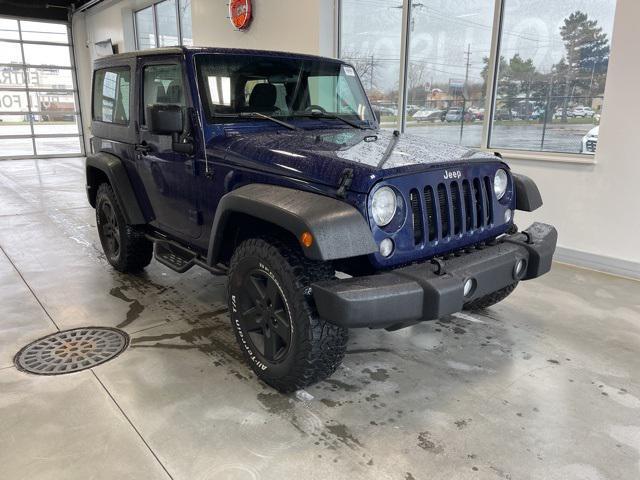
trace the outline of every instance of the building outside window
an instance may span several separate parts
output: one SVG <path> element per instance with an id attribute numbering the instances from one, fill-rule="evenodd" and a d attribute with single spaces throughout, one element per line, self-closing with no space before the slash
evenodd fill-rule
<path id="1" fill-rule="evenodd" d="M 464 2 L 437 0 L 427 2 L 394 0 L 340 0 L 340 56 L 353 64 L 359 72 L 374 105 L 381 110 L 383 127 L 402 128 L 408 132 L 451 143 L 497 150 L 512 150 L 566 154 L 594 154 L 597 144 L 598 127 L 605 103 L 604 94 L 615 5 L 615 0 L 468 0 Z M 402 99 L 406 101 L 404 112 L 398 111 Z"/>
<path id="2" fill-rule="evenodd" d="M 191 18 L 191 0 L 164 0 L 135 12 L 134 17 L 137 49 L 143 49 L 193 44 Z"/>

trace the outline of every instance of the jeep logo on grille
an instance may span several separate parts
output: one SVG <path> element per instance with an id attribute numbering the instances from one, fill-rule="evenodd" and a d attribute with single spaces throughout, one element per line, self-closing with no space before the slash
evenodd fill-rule
<path id="1" fill-rule="evenodd" d="M 444 178 L 445 180 L 450 179 L 459 179 L 463 176 L 462 175 L 460 170 L 452 171 L 445 170 L 444 174 Z"/>

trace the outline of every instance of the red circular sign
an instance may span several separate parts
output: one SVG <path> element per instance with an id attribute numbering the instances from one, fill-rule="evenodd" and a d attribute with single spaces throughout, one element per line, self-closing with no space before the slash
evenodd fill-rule
<path id="1" fill-rule="evenodd" d="M 229 14 L 232 24 L 238 29 L 244 29 L 248 27 L 252 17 L 252 9 L 251 0 L 230 0 L 229 5 Z"/>

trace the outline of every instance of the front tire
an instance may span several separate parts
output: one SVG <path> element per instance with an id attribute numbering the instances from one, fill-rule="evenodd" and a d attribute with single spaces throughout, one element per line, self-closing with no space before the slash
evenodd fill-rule
<path id="1" fill-rule="evenodd" d="M 106 258 L 115 269 L 123 273 L 140 271 L 151 262 L 153 251 L 153 244 L 145 236 L 143 232 L 131 225 L 127 225 L 112 188 L 108 183 L 104 183 L 99 186 L 96 196 L 96 219 L 99 236 Z"/>
<path id="2" fill-rule="evenodd" d="M 514 291 L 518 284 L 518 282 L 514 282 L 514 283 L 492 293 L 476 299 L 464 304 L 464 309 L 473 311 L 485 309 L 500 302 L 510 295 Z"/>
<path id="3" fill-rule="evenodd" d="M 298 247 L 275 239 L 256 238 L 244 241 L 236 249 L 231 259 L 228 277 L 228 298 L 231 321 L 238 343 L 248 363 L 260 379 L 281 392 L 290 392 L 318 382 L 328 377 L 338 368 L 345 354 L 348 337 L 348 330 L 320 319 L 311 298 L 310 285 L 316 281 L 333 277 L 335 272 L 329 264 L 307 260 Z"/>

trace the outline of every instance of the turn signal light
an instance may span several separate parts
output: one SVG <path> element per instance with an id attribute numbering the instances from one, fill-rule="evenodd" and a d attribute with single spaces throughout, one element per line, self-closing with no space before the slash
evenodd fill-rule
<path id="1" fill-rule="evenodd" d="M 303 232 L 301 235 L 300 240 L 302 245 L 307 248 L 311 247 L 313 243 L 313 237 L 311 233 L 309 232 Z"/>

